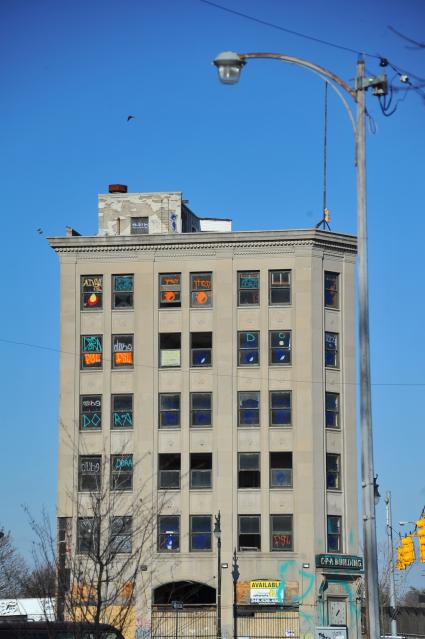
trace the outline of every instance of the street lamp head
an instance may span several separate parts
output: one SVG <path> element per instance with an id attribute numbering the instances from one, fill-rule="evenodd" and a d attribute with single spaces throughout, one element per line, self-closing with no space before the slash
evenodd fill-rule
<path id="1" fill-rule="evenodd" d="M 219 510 L 219 514 L 215 516 L 214 528 L 213 533 L 218 541 L 221 537 L 221 514 Z"/>
<path id="2" fill-rule="evenodd" d="M 379 488 L 379 484 L 377 483 L 377 479 L 378 475 L 377 474 L 374 478 L 373 484 L 374 490 L 374 502 L 375 506 L 377 506 L 380 500 L 381 494 L 380 496 Z"/>
<path id="3" fill-rule="evenodd" d="M 220 81 L 225 84 L 235 84 L 239 81 L 241 70 L 246 63 L 238 53 L 228 51 L 220 53 L 213 61 L 213 63 L 217 68 Z"/>

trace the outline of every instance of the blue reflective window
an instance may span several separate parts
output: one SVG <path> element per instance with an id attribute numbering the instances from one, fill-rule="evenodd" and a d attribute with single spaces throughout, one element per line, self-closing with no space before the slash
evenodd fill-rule
<path id="1" fill-rule="evenodd" d="M 325 400 L 326 404 L 326 428 L 340 428 L 340 422 L 339 399 L 339 394 L 337 393 L 326 392 L 326 396 Z"/>
<path id="2" fill-rule="evenodd" d="M 158 550 L 161 552 L 174 552 L 179 551 L 180 545 L 180 516 L 163 516 L 159 516 L 158 521 Z"/>
<path id="3" fill-rule="evenodd" d="M 291 424 L 291 391 L 270 391 L 270 426 L 287 426 Z"/>
<path id="4" fill-rule="evenodd" d="M 259 365 L 259 331 L 240 331 L 238 334 L 238 365 L 240 366 Z"/>
<path id="5" fill-rule="evenodd" d="M 282 451 L 278 452 L 270 452 L 270 488 L 283 488 L 292 487 L 293 475 L 293 461 L 292 452 L 285 452 Z"/>
<path id="6" fill-rule="evenodd" d="M 269 336 L 270 354 L 269 358 L 270 364 L 277 364 L 284 365 L 291 364 L 291 331 L 270 331 Z"/>
<path id="7" fill-rule="evenodd" d="M 327 518 L 327 552 L 342 552 L 342 520 L 340 516 L 328 515 Z"/>
<path id="8" fill-rule="evenodd" d="M 335 368 L 339 366 L 339 360 L 338 337 L 339 337 L 337 333 L 329 332 L 325 332 L 325 366 Z"/>
<path id="9" fill-rule="evenodd" d="M 159 428 L 173 428 L 180 427 L 180 393 L 161 393 L 159 396 Z"/>
<path id="10" fill-rule="evenodd" d="M 339 279 L 339 274 L 332 272 L 325 272 L 324 277 L 324 298 L 325 306 L 329 308 L 339 308 L 339 293 L 338 289 Z"/>
<path id="11" fill-rule="evenodd" d="M 239 417 L 238 422 L 238 426 L 258 426 L 260 422 L 260 393 L 258 390 L 253 392 L 238 392 L 238 403 L 239 407 L 238 414 Z"/>
<path id="12" fill-rule="evenodd" d="M 191 367 L 206 367 L 212 365 L 212 332 L 197 332 L 195 333 L 191 333 Z"/>
<path id="13" fill-rule="evenodd" d="M 212 425 L 212 393 L 191 393 L 191 427 L 207 427 Z"/>
<path id="14" fill-rule="evenodd" d="M 198 515 L 190 517 L 190 551 L 207 551 L 211 550 L 212 544 L 211 535 L 212 519 L 210 515 Z"/>

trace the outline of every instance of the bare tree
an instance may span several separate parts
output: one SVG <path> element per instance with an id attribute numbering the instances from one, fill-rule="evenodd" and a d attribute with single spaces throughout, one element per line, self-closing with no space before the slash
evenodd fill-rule
<path id="1" fill-rule="evenodd" d="M 425 606 L 425 588 L 410 587 L 408 591 L 404 595 L 402 599 L 402 605 L 407 606 L 412 606 L 416 607 L 421 606 Z"/>
<path id="2" fill-rule="evenodd" d="M 15 548 L 10 532 L 6 533 L 0 531 L 0 598 L 15 598 L 20 596 L 22 583 L 27 573 L 27 568 L 25 562 Z"/>
<path id="3" fill-rule="evenodd" d="M 37 598 L 41 599 L 46 597 L 51 598 L 55 597 L 56 587 L 56 574 L 53 566 L 49 565 L 38 565 L 22 579 L 21 588 L 21 597 Z"/>
<path id="4" fill-rule="evenodd" d="M 97 639 L 100 635 L 99 624 L 109 623 L 124 634 L 135 622 L 135 600 L 143 598 L 144 585 L 141 573 L 153 564 L 156 551 L 155 535 L 157 518 L 169 498 L 165 493 L 154 502 L 149 488 L 136 496 L 130 491 L 134 467 L 131 454 L 110 455 L 110 463 L 102 463 L 100 455 L 77 455 L 79 491 L 74 494 L 75 516 L 59 518 L 57 531 L 53 530 L 47 513 L 43 512 L 41 520 L 37 521 L 27 510 L 31 527 L 35 535 L 34 550 L 34 587 L 41 596 L 48 599 L 56 595 L 56 607 L 58 620 L 93 623 L 93 636 Z M 51 581 L 42 575 L 56 573 L 55 593 L 51 591 Z"/>

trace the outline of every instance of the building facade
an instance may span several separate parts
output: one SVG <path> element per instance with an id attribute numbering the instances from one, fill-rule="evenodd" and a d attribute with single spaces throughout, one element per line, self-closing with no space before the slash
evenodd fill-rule
<path id="1" fill-rule="evenodd" d="M 200 219 L 188 208 L 180 193 L 127 193 L 126 187 L 111 185 L 109 194 L 99 195 L 99 235 L 85 238 L 68 227 L 66 236 L 49 239 L 61 262 L 61 341 L 58 504 L 59 538 L 66 532 L 70 540 L 62 564 L 69 564 L 69 555 L 86 553 L 95 515 L 91 512 L 93 492 L 107 490 L 106 528 L 120 524 L 121 556 L 140 543 L 140 517 L 144 523 L 144 554 L 136 580 L 135 624 L 130 637 L 217 636 L 217 602 L 221 611 L 221 636 L 233 637 L 235 616 L 238 637 L 311 637 L 316 626 L 344 626 L 351 638 L 359 633 L 359 578 L 363 562 L 358 556 L 354 318 L 355 237 L 316 229 L 232 232 L 230 220 Z M 239 575 L 231 574 L 235 548 Z M 221 558 L 218 553 L 218 516 L 219 512 Z M 137 505 L 142 497 L 145 509 L 140 516 Z"/>

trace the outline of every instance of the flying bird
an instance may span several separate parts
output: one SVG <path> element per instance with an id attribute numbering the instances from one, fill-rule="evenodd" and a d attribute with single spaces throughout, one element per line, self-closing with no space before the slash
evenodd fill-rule
<path id="1" fill-rule="evenodd" d="M 133 115 L 128 115 L 127 120 L 128 123 L 131 119 L 135 119 L 135 116 Z"/>
<path id="2" fill-rule="evenodd" d="M 43 230 L 42 228 L 38 228 L 37 231 L 37 233 L 41 235 L 43 234 Z"/>

